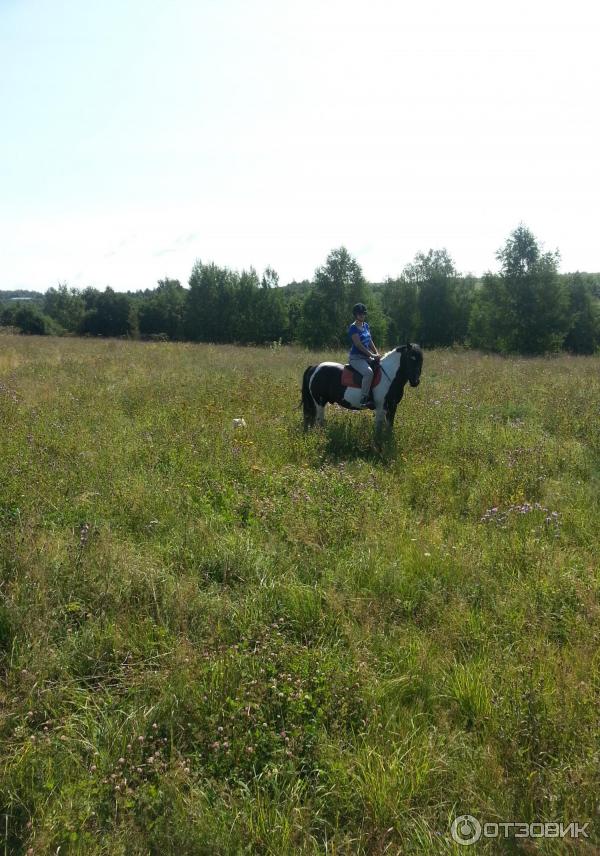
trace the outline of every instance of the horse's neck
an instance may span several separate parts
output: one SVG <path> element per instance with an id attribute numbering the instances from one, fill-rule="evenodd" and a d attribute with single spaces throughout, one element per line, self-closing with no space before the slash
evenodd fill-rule
<path id="1" fill-rule="evenodd" d="M 384 378 L 381 379 L 385 385 L 386 394 L 394 381 L 400 365 L 401 352 L 394 350 L 384 356 L 381 360 L 381 366 L 384 373 Z"/>
<path id="2" fill-rule="evenodd" d="M 393 379 L 398 370 L 400 365 L 401 353 L 395 350 L 392 350 L 382 358 L 381 365 L 390 378 Z"/>

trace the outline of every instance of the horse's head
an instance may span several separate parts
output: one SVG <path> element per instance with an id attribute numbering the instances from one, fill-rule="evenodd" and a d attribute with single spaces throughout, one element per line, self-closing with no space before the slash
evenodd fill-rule
<path id="1" fill-rule="evenodd" d="M 411 387 L 417 387 L 420 382 L 420 378 L 423 362 L 423 353 L 419 345 L 408 343 L 407 345 L 398 347 L 396 350 L 401 353 L 400 364 L 400 368 L 401 376 L 404 381 L 408 381 Z"/>

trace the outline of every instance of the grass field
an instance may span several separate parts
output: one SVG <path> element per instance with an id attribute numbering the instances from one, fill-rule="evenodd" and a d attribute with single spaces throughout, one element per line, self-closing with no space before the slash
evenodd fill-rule
<path id="1" fill-rule="evenodd" d="M 598 534 L 600 530 L 600 358 L 504 359 L 467 352 L 426 352 L 421 387 L 408 390 L 397 414 L 393 441 L 378 455 L 371 446 L 373 415 L 329 410 L 327 429 L 303 435 L 298 401 L 302 370 L 316 357 L 298 349 L 265 349 L 3 336 L 0 345 L 0 856 L 16 854 L 195 854 L 324 854 L 599 853 L 600 699 Z M 590 822 L 587 839 L 483 840 L 469 849 L 451 841 L 450 822 L 463 813 L 487 822 Z M 247 429 L 232 430 L 233 417 L 245 417 Z"/>

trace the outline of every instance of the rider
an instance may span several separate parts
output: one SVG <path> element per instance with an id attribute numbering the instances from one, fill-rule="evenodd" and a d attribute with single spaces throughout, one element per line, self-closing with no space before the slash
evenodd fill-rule
<path id="1" fill-rule="evenodd" d="M 352 345 L 349 356 L 349 365 L 362 375 L 360 407 L 364 407 L 367 403 L 374 374 L 370 364 L 371 360 L 378 362 L 380 357 L 371 337 L 369 326 L 365 319 L 367 312 L 366 306 L 362 303 L 356 303 L 353 308 L 354 322 L 350 325 L 348 332 Z"/>

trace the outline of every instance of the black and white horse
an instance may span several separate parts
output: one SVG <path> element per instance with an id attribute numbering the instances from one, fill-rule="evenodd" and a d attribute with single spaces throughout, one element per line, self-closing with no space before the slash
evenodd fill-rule
<path id="1" fill-rule="evenodd" d="M 329 403 L 335 403 L 348 409 L 360 409 L 361 389 L 361 376 L 349 366 L 334 362 L 323 362 L 315 366 L 310 366 L 304 371 L 302 389 L 302 400 L 305 430 L 315 424 L 324 425 L 324 416 L 325 406 Z M 383 427 L 384 419 L 390 429 L 393 425 L 396 409 L 404 394 L 404 387 L 407 382 L 414 388 L 419 385 L 423 361 L 423 352 L 417 344 L 407 344 L 387 352 L 381 359 L 373 380 L 370 398 L 367 407 L 376 411 L 375 426 L 377 432 Z"/>

